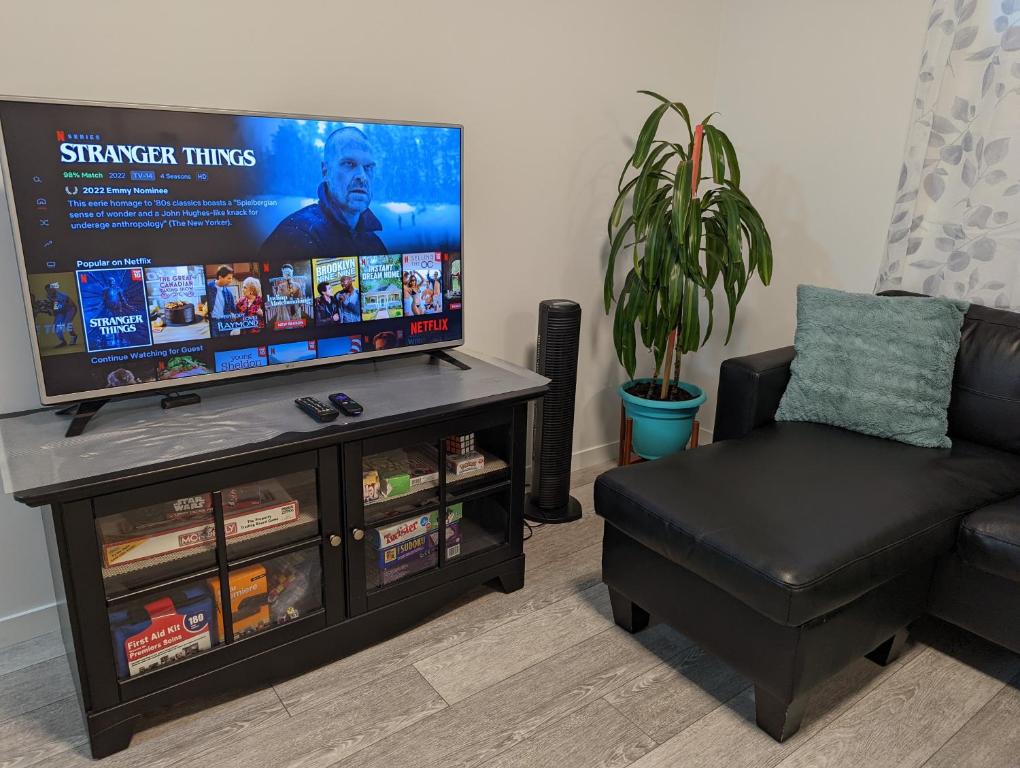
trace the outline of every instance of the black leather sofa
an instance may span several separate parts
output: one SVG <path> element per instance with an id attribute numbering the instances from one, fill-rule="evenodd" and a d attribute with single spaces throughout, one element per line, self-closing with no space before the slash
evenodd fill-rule
<path id="1" fill-rule="evenodd" d="M 641 630 L 655 614 L 754 681 L 758 725 L 780 742 L 797 731 L 812 688 L 861 655 L 884 665 L 899 655 L 910 623 L 929 612 L 1020 653 L 1020 314 L 973 306 L 965 319 L 949 414 L 952 449 L 924 449 L 814 423 L 776 423 L 773 417 L 789 378 L 793 347 L 728 360 L 722 364 L 713 444 L 651 462 L 613 469 L 597 478 L 594 508 L 605 520 L 603 578 L 609 587 L 615 622 L 632 633 Z"/>

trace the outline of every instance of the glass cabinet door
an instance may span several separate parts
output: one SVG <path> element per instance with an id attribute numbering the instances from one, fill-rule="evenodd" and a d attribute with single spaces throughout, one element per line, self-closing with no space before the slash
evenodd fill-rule
<path id="1" fill-rule="evenodd" d="M 102 565 L 102 573 L 108 597 L 115 597 L 129 591 L 215 566 L 217 542 L 213 495 L 210 491 L 154 503 L 96 518 L 95 525 Z"/>
<path id="2" fill-rule="evenodd" d="M 424 427 L 350 444 L 345 449 L 344 469 L 349 474 L 360 473 L 363 484 L 359 495 L 348 482 L 348 506 L 352 537 L 352 573 L 365 580 L 351 585 L 351 608 L 356 614 L 414 594 L 487 563 L 472 558 L 485 552 L 498 559 L 497 549 L 508 548 L 511 493 L 512 423 L 509 412 L 486 419 L 460 419 L 432 427 Z M 476 423 L 474 430 L 458 428 Z"/>
<path id="3" fill-rule="evenodd" d="M 363 512 L 364 516 L 365 566 L 366 589 L 374 590 L 438 566 L 439 558 L 435 544 L 439 513 L 439 478 L 437 444 L 420 442 L 406 446 L 363 455 L 361 464 Z"/>
<path id="4" fill-rule="evenodd" d="M 220 489 L 224 520 L 224 529 L 228 558 L 232 560 L 319 535 L 320 529 L 317 496 L 317 472 L 313 469 L 300 471 L 227 487 Z"/>
<path id="5" fill-rule="evenodd" d="M 445 542 L 447 562 L 466 557 L 506 544 L 509 540 L 509 486 L 481 494 L 474 494 L 461 501 L 453 501 L 446 506 L 447 533 Z"/>
<path id="6" fill-rule="evenodd" d="M 342 599 L 342 563 L 337 535 L 325 535 L 322 508 L 331 509 L 330 534 L 340 532 L 336 448 L 321 451 L 329 460 L 320 464 L 317 451 L 188 478 L 182 481 L 96 499 L 95 529 L 101 554 L 101 569 L 118 678 L 122 681 L 173 666 L 223 646 L 255 638 L 275 628 L 318 616 L 318 624 L 325 625 L 326 594 L 332 594 L 334 602 Z M 334 584 L 325 590 L 324 564 L 329 557 Z"/>
<path id="7" fill-rule="evenodd" d="M 323 606 L 320 554 L 317 548 L 305 548 L 231 568 L 228 577 L 232 638 L 238 640 L 255 635 L 277 626 L 294 621 L 319 611 Z M 217 611 L 217 632 L 220 637 L 225 635 L 219 579 L 210 582 Z"/>

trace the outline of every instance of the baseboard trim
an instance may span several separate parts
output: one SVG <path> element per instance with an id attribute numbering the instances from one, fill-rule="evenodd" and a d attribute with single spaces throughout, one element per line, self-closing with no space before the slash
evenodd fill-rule
<path id="1" fill-rule="evenodd" d="M 595 446 L 572 453 L 571 469 L 575 471 L 604 464 L 607 462 L 615 462 L 618 455 L 618 443 L 615 441 Z"/>
<path id="2" fill-rule="evenodd" d="M 0 618 L 0 648 L 17 644 L 45 634 L 59 630 L 59 622 L 56 604 L 52 603 Z"/>

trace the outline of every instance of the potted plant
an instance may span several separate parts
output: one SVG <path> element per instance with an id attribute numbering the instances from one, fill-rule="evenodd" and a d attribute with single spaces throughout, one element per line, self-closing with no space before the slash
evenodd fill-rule
<path id="1" fill-rule="evenodd" d="M 698 407 L 706 400 L 701 388 L 679 380 L 682 355 L 702 347 L 712 333 L 716 290 L 721 287 L 728 307 L 727 344 L 730 338 L 738 305 L 750 280 L 756 272 L 766 286 L 771 279 L 773 260 L 771 242 L 759 213 L 741 189 L 737 155 L 727 135 L 710 124 L 711 114 L 693 128 L 687 108 L 652 91 L 639 91 L 660 102 L 643 124 L 633 152 L 622 172 L 609 221 L 610 250 L 603 291 L 607 315 L 616 299 L 613 333 L 616 352 L 630 379 L 619 388 L 628 417 L 633 420 L 633 450 L 642 457 L 652 459 L 681 450 L 687 444 Z M 659 137 L 660 122 L 669 114 L 679 115 L 687 132 L 680 142 Z M 637 335 L 643 346 L 653 353 L 655 370 L 652 377 L 635 378 Z M 614 277 L 618 255 L 630 251 L 633 263 L 617 296 Z M 702 147 L 706 144 L 711 175 L 701 176 Z M 703 299 L 706 306 L 704 330 L 700 321 Z"/>

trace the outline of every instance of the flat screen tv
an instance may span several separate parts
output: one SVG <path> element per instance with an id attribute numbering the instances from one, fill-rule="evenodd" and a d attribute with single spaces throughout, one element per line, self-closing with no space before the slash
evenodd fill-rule
<path id="1" fill-rule="evenodd" d="M 165 389 L 382 355 L 455 346 L 463 342 L 462 127 L 329 117 L 242 113 L 128 105 L 0 99 L 0 151 L 42 404 L 46 405 Z"/>

